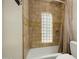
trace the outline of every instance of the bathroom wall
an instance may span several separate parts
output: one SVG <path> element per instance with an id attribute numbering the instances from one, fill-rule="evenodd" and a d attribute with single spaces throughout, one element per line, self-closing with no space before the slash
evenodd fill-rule
<path id="1" fill-rule="evenodd" d="M 29 21 L 30 23 L 29 23 L 29 27 L 30 27 L 29 33 L 30 33 L 30 36 L 29 36 L 30 42 L 31 42 L 31 46 L 32 48 L 35 48 L 35 47 L 46 47 L 46 46 L 53 46 L 53 45 L 58 45 L 58 43 L 60 38 L 60 29 L 61 27 L 60 27 L 63 21 L 62 21 L 63 19 L 62 17 L 63 17 L 62 15 L 64 15 L 62 14 L 63 12 L 61 12 L 63 10 L 62 8 L 65 8 L 61 6 L 61 4 L 56 2 L 53 3 L 44 2 L 39 0 L 31 0 L 29 1 L 29 15 L 30 15 L 30 21 Z M 50 12 L 53 16 L 52 17 L 53 17 L 53 22 L 52 25 L 53 25 L 53 36 L 52 36 L 53 37 L 53 42 L 52 43 L 46 43 L 46 44 L 41 42 L 41 16 L 40 15 L 42 12 Z M 58 31 L 57 34 L 56 31 Z M 61 8 L 62 7 L 62 8 Z"/>
<path id="2" fill-rule="evenodd" d="M 23 44 L 22 46 L 22 5 L 18 6 L 15 1 L 16 0 L 2 0 L 3 2 L 2 1 L 3 5 L 3 21 L 2 19 L 3 23 L 3 31 L 2 36 L 3 34 L 2 44 L 2 48 L 3 52 L 2 50 L 3 55 L 2 53 L 2 59 L 22 59 L 23 58 L 23 54 L 21 53 L 23 53 L 22 48 Z"/>
<path id="3" fill-rule="evenodd" d="M 28 53 L 30 47 L 29 38 L 29 9 L 28 11 L 29 7 L 28 4 L 28 0 L 23 0 L 23 42 L 24 48 L 23 46 L 24 54 L 24 59 L 26 58 L 26 56 Z"/>
<path id="4" fill-rule="evenodd" d="M 73 27 L 73 36 L 75 41 L 77 41 L 77 0 L 73 0 L 73 23 L 72 21 Z"/>

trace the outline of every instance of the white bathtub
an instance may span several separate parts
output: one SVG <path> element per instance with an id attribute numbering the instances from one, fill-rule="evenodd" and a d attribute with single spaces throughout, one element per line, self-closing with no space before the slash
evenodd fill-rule
<path id="1" fill-rule="evenodd" d="M 30 49 L 29 53 L 26 59 L 56 59 L 57 56 L 62 54 L 60 53 L 58 53 L 58 46 L 53 46 L 49 47 L 39 48 Z M 77 59 L 77 42 L 71 41 L 70 44 L 72 56 L 76 59 Z M 67 57 L 67 56 L 66 55 L 66 57 Z M 69 58 L 69 57 L 68 56 L 68 58 Z"/>
<path id="2" fill-rule="evenodd" d="M 34 48 L 29 50 L 30 50 L 26 59 L 51 59 L 51 57 L 54 59 L 56 59 L 57 55 L 59 55 L 59 53 L 58 53 L 58 46 L 44 47 L 44 48 Z M 50 58 L 47 58 L 47 57 L 50 57 Z M 50 56 L 51 56 L 51 57 Z"/>

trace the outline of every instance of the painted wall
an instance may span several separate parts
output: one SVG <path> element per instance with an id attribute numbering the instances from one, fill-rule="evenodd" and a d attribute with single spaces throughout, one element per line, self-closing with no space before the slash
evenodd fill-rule
<path id="1" fill-rule="evenodd" d="M 73 0 L 73 34 L 74 40 L 78 41 L 77 40 L 77 0 Z"/>
<path id="2" fill-rule="evenodd" d="M 3 54 L 2 58 L 3 56 L 3 59 L 22 59 L 22 6 L 18 6 L 15 2 L 14 0 L 2 0 L 3 2 L 3 40 L 2 38 L 3 42 L 3 51 L 1 52 L 3 52 L 2 56 Z"/>

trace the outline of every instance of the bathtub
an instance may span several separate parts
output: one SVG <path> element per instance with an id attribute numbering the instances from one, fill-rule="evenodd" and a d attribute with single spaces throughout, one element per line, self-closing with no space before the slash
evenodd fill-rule
<path id="1" fill-rule="evenodd" d="M 30 49 L 29 53 L 28 54 L 26 59 L 56 59 L 56 57 L 61 53 L 58 53 L 58 46 L 51 46 L 49 47 L 37 48 Z"/>
<path id="2" fill-rule="evenodd" d="M 30 49 L 30 50 L 26 59 L 56 59 L 56 57 L 64 54 L 58 53 L 58 46 L 44 47 L 44 48 L 34 48 L 34 49 Z M 72 55 L 74 58 L 77 59 L 77 42 L 73 41 L 70 42 L 71 53 L 72 53 Z M 68 58 L 69 58 L 69 55 Z M 65 54 L 66 55 L 66 54 Z M 67 57 L 67 56 L 66 57 Z"/>
<path id="3" fill-rule="evenodd" d="M 55 58 L 59 55 L 61 55 L 61 53 L 53 53 L 55 54 L 51 54 L 43 56 L 37 59 L 57 59 Z"/>

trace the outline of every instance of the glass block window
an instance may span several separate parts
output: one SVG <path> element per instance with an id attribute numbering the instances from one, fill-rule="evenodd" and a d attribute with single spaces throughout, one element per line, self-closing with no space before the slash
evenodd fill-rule
<path id="1" fill-rule="evenodd" d="M 41 26 L 42 38 L 42 43 L 52 43 L 53 39 L 53 34 L 52 36 L 53 32 L 53 28 L 52 30 L 53 26 L 53 23 L 52 25 L 53 21 L 52 22 L 53 18 L 52 20 L 52 14 L 47 12 L 43 12 L 42 14 L 41 12 Z"/>

